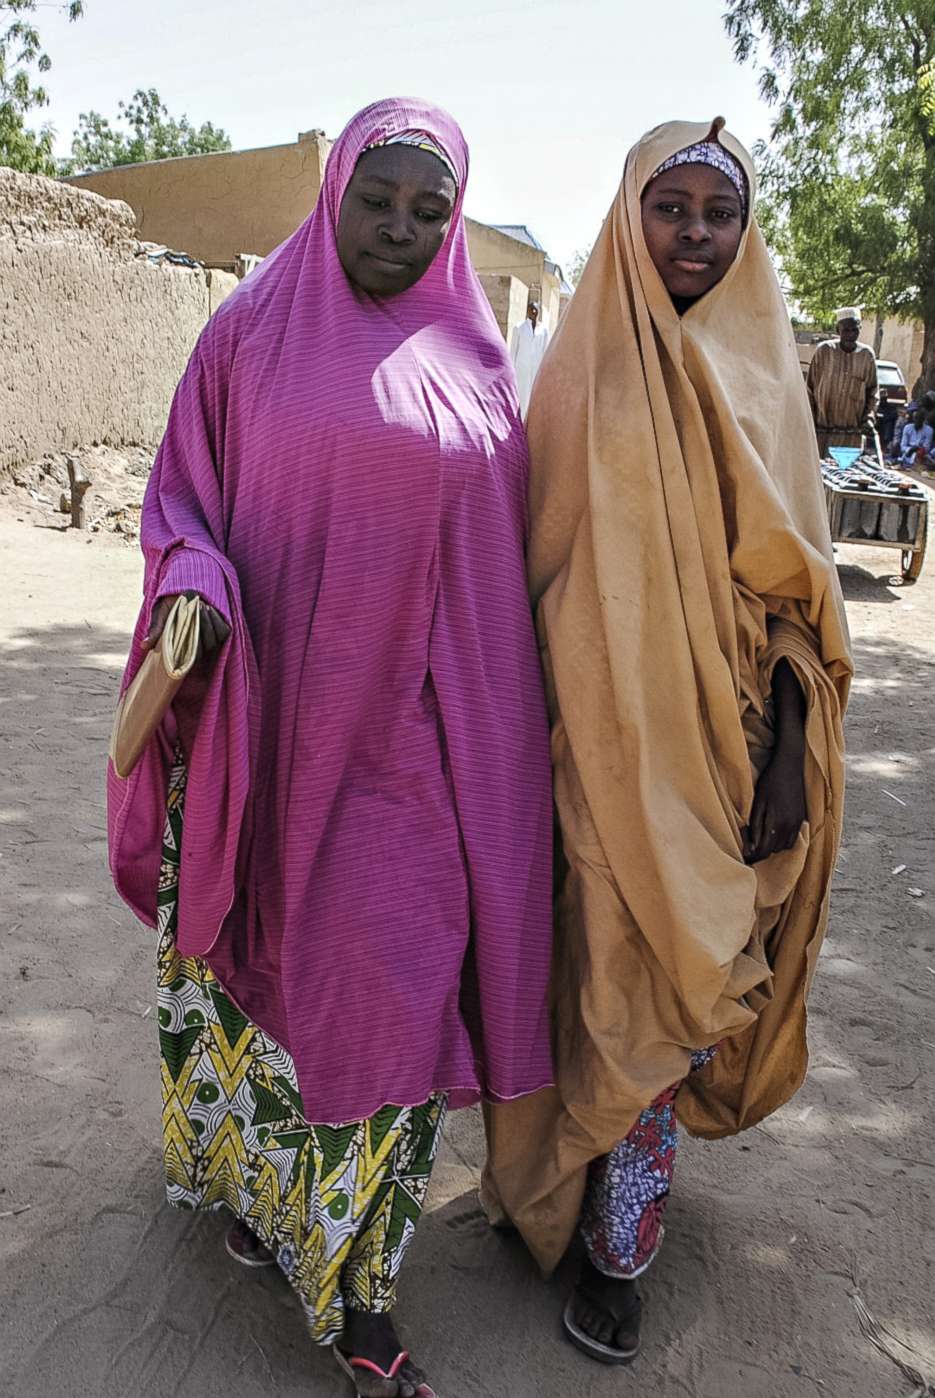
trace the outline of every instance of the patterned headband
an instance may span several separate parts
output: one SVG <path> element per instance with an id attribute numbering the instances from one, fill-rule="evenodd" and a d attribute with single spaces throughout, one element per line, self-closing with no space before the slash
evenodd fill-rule
<path id="1" fill-rule="evenodd" d="M 705 141 L 682 149 L 663 162 L 651 177 L 650 184 L 666 171 L 687 164 L 705 164 L 717 169 L 729 179 L 736 189 L 741 201 L 743 218 L 746 219 L 748 210 L 748 193 L 746 175 L 736 158 L 717 142 Z"/>
<path id="2" fill-rule="evenodd" d="M 457 175 L 452 162 L 448 155 L 430 134 L 422 131 L 408 131 L 398 133 L 376 142 L 366 148 L 367 150 L 396 145 L 402 145 L 424 150 L 434 155 L 441 161 L 453 178 L 457 188 L 458 182 Z"/>

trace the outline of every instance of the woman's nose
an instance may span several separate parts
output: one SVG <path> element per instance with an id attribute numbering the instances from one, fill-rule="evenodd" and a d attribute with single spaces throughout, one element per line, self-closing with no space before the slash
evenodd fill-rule
<path id="1" fill-rule="evenodd" d="M 380 232 L 388 241 L 399 245 L 412 242 L 415 236 L 415 232 L 412 221 L 406 213 L 400 212 L 389 215 L 384 221 Z"/>

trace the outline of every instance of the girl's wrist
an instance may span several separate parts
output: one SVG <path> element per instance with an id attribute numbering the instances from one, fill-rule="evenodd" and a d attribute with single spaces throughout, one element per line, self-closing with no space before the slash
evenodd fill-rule
<path id="1" fill-rule="evenodd" d="M 805 735 L 804 726 L 795 722 L 782 724 L 777 728 L 774 749 L 774 757 L 779 757 L 785 760 L 795 759 L 800 761 L 804 759 L 805 747 Z"/>

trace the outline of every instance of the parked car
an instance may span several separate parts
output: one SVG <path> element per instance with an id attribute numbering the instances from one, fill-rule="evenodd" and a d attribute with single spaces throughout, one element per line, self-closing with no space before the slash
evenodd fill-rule
<path id="1" fill-rule="evenodd" d="M 887 390 L 887 396 L 890 402 L 903 406 L 908 402 L 908 391 L 902 371 L 896 362 L 877 360 L 878 386 Z"/>

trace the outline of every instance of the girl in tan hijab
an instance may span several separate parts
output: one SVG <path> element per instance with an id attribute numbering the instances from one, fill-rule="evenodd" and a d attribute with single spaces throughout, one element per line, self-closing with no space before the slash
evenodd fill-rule
<path id="1" fill-rule="evenodd" d="M 749 156 L 718 119 L 712 126 L 671 122 L 650 132 L 630 151 L 618 195 L 538 378 L 531 405 L 531 584 L 550 699 L 559 850 L 553 990 L 556 1088 L 491 1110 L 485 1200 L 494 1220 L 513 1220 L 545 1272 L 553 1269 L 579 1230 L 588 1256 L 563 1320 L 568 1338 L 603 1363 L 625 1363 L 639 1347 L 640 1305 L 636 1282 L 658 1251 L 677 1141 L 676 1113 L 693 1133 L 714 1138 L 754 1125 L 793 1096 L 807 1069 L 805 1001 L 826 923 L 843 803 L 842 717 L 851 673 L 848 636 L 823 503 L 814 433 L 787 309 L 752 211 L 755 179 Z"/>

